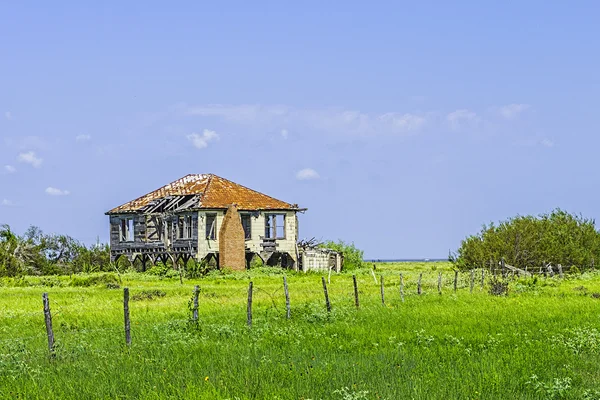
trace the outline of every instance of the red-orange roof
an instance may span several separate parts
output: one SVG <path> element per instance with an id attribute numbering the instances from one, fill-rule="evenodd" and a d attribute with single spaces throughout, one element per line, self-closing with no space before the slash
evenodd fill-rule
<path id="1" fill-rule="evenodd" d="M 237 204 L 238 209 L 243 210 L 297 210 L 298 206 L 271 197 L 238 184 L 213 174 L 191 174 L 183 177 L 141 197 L 126 203 L 107 212 L 106 214 L 117 214 L 137 211 L 155 201 L 168 196 L 200 195 L 199 204 L 193 208 L 208 209 L 225 209 L 231 204 Z"/>

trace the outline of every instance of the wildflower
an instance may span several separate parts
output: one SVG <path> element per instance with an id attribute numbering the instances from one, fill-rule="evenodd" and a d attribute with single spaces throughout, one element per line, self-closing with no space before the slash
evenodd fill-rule
<path id="1" fill-rule="evenodd" d="M 209 378 L 207 375 L 204 380 L 207 381 L 209 380 Z"/>

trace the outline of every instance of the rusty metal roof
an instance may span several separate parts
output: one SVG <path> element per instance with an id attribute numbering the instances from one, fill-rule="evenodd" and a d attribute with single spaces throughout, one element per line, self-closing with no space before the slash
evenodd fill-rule
<path id="1" fill-rule="evenodd" d="M 183 177 L 141 197 L 126 203 L 107 212 L 107 214 L 129 213 L 139 211 L 157 200 L 170 196 L 200 195 L 200 202 L 193 208 L 206 209 L 225 209 L 231 204 L 237 204 L 238 210 L 299 210 L 298 206 L 271 197 L 238 184 L 213 174 L 191 174 Z"/>

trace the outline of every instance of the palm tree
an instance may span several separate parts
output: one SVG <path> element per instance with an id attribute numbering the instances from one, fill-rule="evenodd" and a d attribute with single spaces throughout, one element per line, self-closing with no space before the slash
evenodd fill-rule
<path id="1" fill-rule="evenodd" d="M 14 276 L 22 274 L 33 274 L 38 272 L 33 263 L 37 252 L 34 244 L 30 241 L 25 240 L 14 233 L 7 224 L 3 224 L 0 228 L 0 275 L 9 276 Z"/>

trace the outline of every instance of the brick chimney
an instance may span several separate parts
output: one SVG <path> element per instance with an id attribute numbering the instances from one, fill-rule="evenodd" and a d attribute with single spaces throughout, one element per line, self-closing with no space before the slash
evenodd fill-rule
<path id="1" fill-rule="evenodd" d="M 228 208 L 224 217 L 219 233 L 219 267 L 222 269 L 241 270 L 245 270 L 246 266 L 245 253 L 245 236 L 240 216 L 238 212 L 236 204 L 232 204 Z"/>

